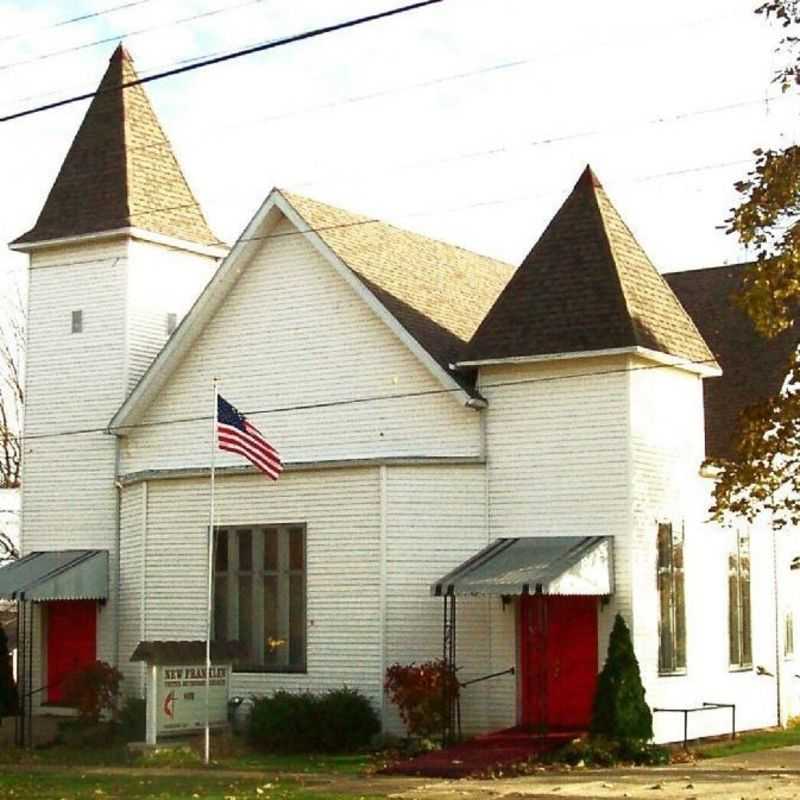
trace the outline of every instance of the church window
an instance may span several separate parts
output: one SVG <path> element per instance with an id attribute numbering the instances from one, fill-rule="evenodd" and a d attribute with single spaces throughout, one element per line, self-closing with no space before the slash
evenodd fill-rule
<path id="1" fill-rule="evenodd" d="M 73 310 L 71 313 L 71 333 L 81 333 L 83 330 L 83 319 L 82 310 Z"/>
<path id="2" fill-rule="evenodd" d="M 729 662 L 731 667 L 737 669 L 751 668 L 752 664 L 750 578 L 750 541 L 749 532 L 744 529 L 734 532 L 734 539 L 728 554 L 729 633 Z"/>
<path id="3" fill-rule="evenodd" d="M 220 528 L 215 531 L 214 586 L 214 638 L 218 640 L 239 641 L 245 653 L 236 665 L 238 671 L 271 671 L 304 672 L 306 667 L 306 531 L 303 525 Z"/>
<path id="4" fill-rule="evenodd" d="M 686 641 L 684 559 L 684 538 L 682 528 L 678 529 L 670 522 L 663 522 L 658 524 L 657 543 L 657 582 L 660 609 L 659 620 L 659 674 L 685 673 L 687 663 L 686 652 Z"/>

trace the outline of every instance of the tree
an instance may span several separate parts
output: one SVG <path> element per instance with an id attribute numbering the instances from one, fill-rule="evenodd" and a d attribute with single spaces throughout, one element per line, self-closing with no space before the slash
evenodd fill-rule
<path id="1" fill-rule="evenodd" d="M 25 331 L 23 308 L 19 288 L 15 284 L 5 292 L 0 313 L 0 490 L 19 490 L 21 477 L 21 445 L 20 430 L 24 397 L 22 385 L 22 361 L 24 349 Z M 9 524 L 16 512 L 4 507 L 5 503 L 0 502 L 0 564 L 19 558 L 20 554 Z"/>
<path id="2" fill-rule="evenodd" d="M 621 615 L 617 614 L 610 638 L 606 662 L 598 678 L 590 733 L 619 742 L 648 741 L 653 737 L 652 714 L 645 700 L 645 693 L 629 630 Z"/>
<path id="3" fill-rule="evenodd" d="M 22 382 L 22 361 L 24 349 L 25 329 L 23 309 L 19 291 L 13 291 L 6 299 L 5 308 L 0 309 L 0 489 L 19 489 L 21 476 L 21 450 L 20 429 L 24 396 Z"/>
<path id="4" fill-rule="evenodd" d="M 795 326 L 800 308 L 800 146 L 793 145 L 782 149 L 755 150 L 755 166 L 735 187 L 743 199 L 726 221 L 728 233 L 737 235 L 743 244 L 756 250 L 756 260 L 746 273 L 735 302 L 749 315 L 760 335 L 771 337 Z M 761 511 L 771 511 L 775 525 L 800 524 L 800 361 L 795 353 L 787 366 L 787 378 L 780 393 L 746 409 L 740 416 L 733 458 L 708 462 L 718 470 L 711 513 L 719 521 L 729 514 L 740 515 L 752 520 Z M 800 86 L 800 0 L 770 0 L 756 9 L 756 13 L 779 23 L 784 32 L 777 49 L 784 63 L 773 79 L 785 91 Z"/>

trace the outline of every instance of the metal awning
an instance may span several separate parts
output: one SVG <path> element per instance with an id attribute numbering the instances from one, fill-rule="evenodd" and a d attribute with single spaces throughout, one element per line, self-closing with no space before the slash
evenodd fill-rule
<path id="1" fill-rule="evenodd" d="M 432 595 L 511 595 L 529 593 L 561 595 L 610 595 L 613 591 L 613 572 L 611 539 L 607 537 L 594 536 L 590 537 L 535 537 L 499 539 L 466 561 L 431 586 Z"/>
<path id="2" fill-rule="evenodd" d="M 108 550 L 62 550 L 45 552 L 34 552 L 0 569 L 0 599 L 34 601 L 63 600 L 106 600 L 108 595 Z"/>

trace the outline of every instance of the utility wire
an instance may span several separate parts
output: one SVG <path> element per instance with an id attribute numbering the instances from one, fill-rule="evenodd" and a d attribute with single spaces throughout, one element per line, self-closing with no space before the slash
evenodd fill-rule
<path id="1" fill-rule="evenodd" d="M 447 76 L 418 84 L 387 90 L 388 93 L 426 86 L 478 75 L 494 71 L 537 63 L 547 63 L 545 58 L 538 56 L 532 58 L 528 58 L 494 64 L 473 71 Z M 708 17 L 677 25 L 667 29 L 659 28 L 658 33 L 660 40 L 669 35 L 682 33 L 687 29 L 693 29 L 721 19 L 725 20 L 736 15 L 726 14 Z M 216 51 L 161 64 L 149 72 L 143 72 L 142 77 L 160 69 L 177 65 L 191 63 L 222 54 L 227 51 Z M 55 90 L 6 100 L 1 104 L 6 105 L 56 94 L 61 90 Z M 582 48 L 582 52 L 602 50 L 611 47 L 619 48 L 618 41 L 609 39 L 601 42 L 594 41 L 591 48 Z M 574 58 L 572 51 L 560 50 L 550 54 L 557 58 L 564 55 Z M 367 99 L 384 95 L 384 91 L 378 91 L 354 100 Z M 336 106 L 341 102 L 353 102 L 345 100 L 319 106 L 320 109 L 330 105 Z M 306 112 L 302 109 L 285 115 L 279 115 L 277 118 Z M 273 117 L 267 116 L 259 119 L 268 122 Z M 253 45 L 243 45 L 248 48 Z"/>
<path id="2" fill-rule="evenodd" d="M 469 391 L 463 387 L 434 389 L 383 395 L 372 395 L 346 399 L 275 407 L 241 411 L 246 416 L 252 417 L 293 412 L 333 408 L 390 401 L 437 396 Z M 527 385 L 624 374 L 648 370 L 684 367 L 695 365 L 712 365 L 716 363 L 715 358 L 697 360 L 689 359 L 677 361 L 671 364 L 651 364 L 635 367 L 629 367 L 526 379 L 482 384 L 477 388 L 482 392 L 487 389 L 501 389 Z M 128 432 L 139 429 L 145 429 L 212 420 L 212 415 L 193 416 L 120 426 L 120 431 Z M 95 433 L 112 434 L 111 427 L 107 426 L 68 430 L 53 433 L 35 434 L 18 437 L 23 443 L 37 440 Z"/>
<path id="3" fill-rule="evenodd" d="M 500 198 L 480 201 L 462 206 L 434 209 L 413 210 L 400 213 L 396 216 L 402 218 L 409 217 L 414 218 L 466 211 L 484 207 L 513 204 L 540 198 L 564 194 L 563 188 L 556 190 L 520 195 L 510 198 Z M 385 220 L 371 217 L 363 219 L 317 227 L 310 227 L 293 231 L 251 236 L 239 236 L 230 247 L 234 247 L 241 242 L 258 241 L 302 235 L 309 233 L 322 233 L 326 231 L 372 224 L 382 224 L 399 227 Z M 617 184 L 641 183 L 753 163 L 751 158 L 739 160 L 702 165 L 670 171 L 655 173 L 617 182 Z M 132 213 L 124 220 L 120 220 L 120 226 L 130 219 L 149 216 L 164 212 L 196 208 L 202 210 L 197 200 L 190 203 L 169 207 L 148 209 Z M 227 246 L 218 240 L 197 243 L 209 246 Z"/>
<path id="4" fill-rule="evenodd" d="M 422 0 L 418 2 L 381 12 L 310 30 L 218 56 L 194 63 L 161 72 L 107 89 L 103 93 L 116 91 L 151 82 L 261 52 L 369 23 L 444 2 L 444 0 Z M 100 92 L 96 91 L 75 96 L 1 117 L 0 122 L 5 122 L 67 105 L 97 96 Z"/>
<path id="5" fill-rule="evenodd" d="M 131 2 L 127 2 L 111 8 L 87 13 L 60 21 L 34 29 L 0 37 L 0 43 L 17 39 L 26 36 L 84 21 L 112 14 L 119 11 L 155 2 L 155 0 L 132 0 Z"/>
<path id="6" fill-rule="evenodd" d="M 200 19 L 214 16 L 257 4 L 265 0 L 245 0 L 238 4 L 210 10 L 152 26 L 114 35 L 79 45 L 35 56 L 25 59 L 0 65 L 0 72 L 16 67 L 35 63 L 113 42 L 130 39 L 141 35 L 168 28 L 177 26 Z"/>

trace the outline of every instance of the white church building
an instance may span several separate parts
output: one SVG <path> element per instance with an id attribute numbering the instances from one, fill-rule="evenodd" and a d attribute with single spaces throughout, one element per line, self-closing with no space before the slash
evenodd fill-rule
<path id="1" fill-rule="evenodd" d="M 382 691 L 386 666 L 442 656 L 444 633 L 455 634 L 454 655 L 461 681 L 505 673 L 463 689 L 461 701 L 465 734 L 521 726 L 585 730 L 613 619 L 620 612 L 630 627 L 649 703 L 653 709 L 703 708 L 703 704 L 735 704 L 739 729 L 773 726 L 800 712 L 800 667 L 794 657 L 800 573 L 790 571 L 794 532 L 774 532 L 768 520 L 726 528 L 708 522 L 713 477 L 700 467 L 707 456 L 726 456 L 738 411 L 779 388 L 793 337 L 762 341 L 729 299 L 744 269 L 738 265 L 660 276 L 588 167 L 520 266 L 508 264 L 274 188 L 231 248 L 215 239 L 141 86 L 113 90 L 136 76 L 131 58 L 120 46 L 114 55 L 33 228 L 10 245 L 29 256 L 28 331 L 20 563 L 0 572 L 0 594 L 28 601 L 30 672 L 36 711 L 59 708 L 64 673 L 100 658 L 120 668 L 128 696 L 144 695 L 144 666 L 129 659 L 140 641 L 205 639 L 212 379 L 280 452 L 287 469 L 274 483 L 234 454 L 217 452 L 214 585 L 214 637 L 242 643 L 231 690 L 238 695 L 357 686 L 373 701 L 387 732 L 402 732 L 400 718 Z M 714 708 L 688 715 L 691 737 L 730 732 L 730 709 Z M 682 714 L 661 710 L 653 714 L 657 741 L 682 739 Z"/>

